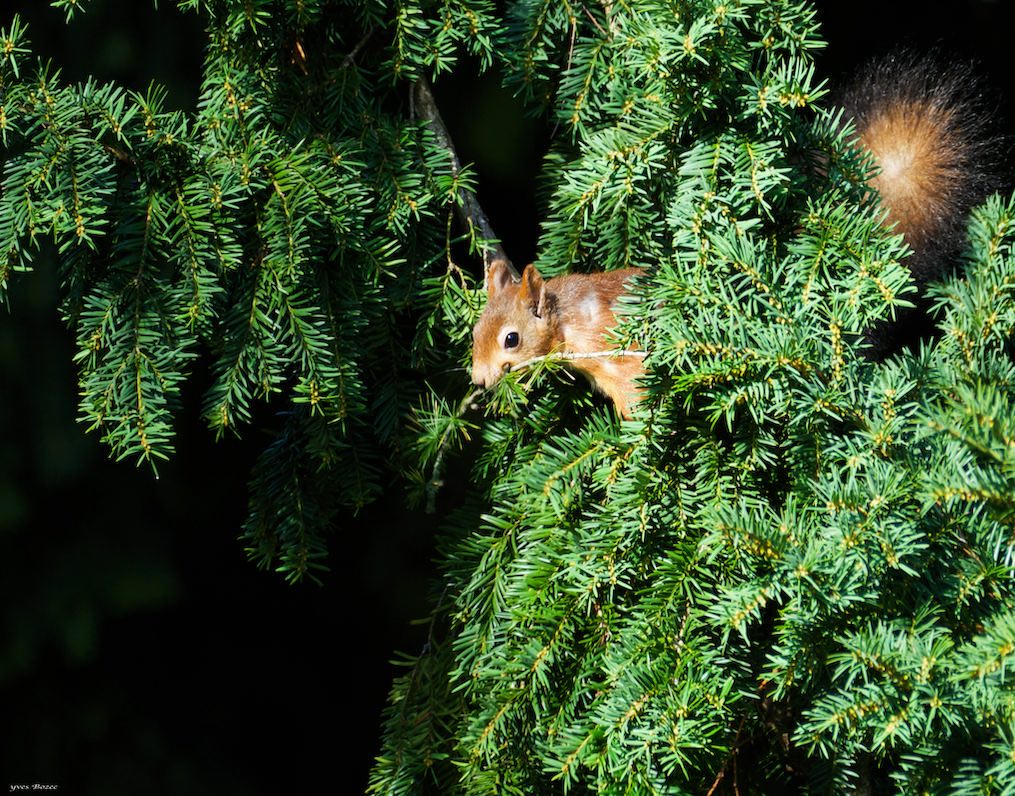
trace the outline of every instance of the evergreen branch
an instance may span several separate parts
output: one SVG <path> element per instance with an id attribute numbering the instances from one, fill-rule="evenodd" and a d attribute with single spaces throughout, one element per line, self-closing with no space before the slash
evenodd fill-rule
<path id="1" fill-rule="evenodd" d="M 445 461 L 449 443 L 458 425 L 454 422 L 450 422 L 446 427 L 439 440 L 430 476 L 425 487 L 426 500 L 425 511 L 429 514 L 436 512 L 436 497 L 438 492 L 444 485 L 443 476 Z M 458 420 L 473 406 L 475 401 L 486 389 L 478 388 L 462 399 L 454 415 L 454 420 Z"/>
<path id="2" fill-rule="evenodd" d="M 461 223 L 469 230 L 477 230 L 480 234 L 485 273 L 495 261 L 506 263 L 514 276 L 521 279 L 498 239 L 488 218 L 481 207 L 474 192 L 460 185 L 457 192 L 456 212 Z M 428 123 L 440 147 L 447 152 L 451 160 L 452 174 L 456 180 L 462 169 L 462 165 L 447 128 L 441 116 L 427 79 L 421 75 L 413 85 L 414 104 L 422 116 Z"/>
<path id="3" fill-rule="evenodd" d="M 617 20 L 614 12 L 612 0 L 600 0 L 600 5 L 602 6 L 605 18 L 606 18 L 611 36 L 617 35 L 620 30 L 620 26 Z"/>

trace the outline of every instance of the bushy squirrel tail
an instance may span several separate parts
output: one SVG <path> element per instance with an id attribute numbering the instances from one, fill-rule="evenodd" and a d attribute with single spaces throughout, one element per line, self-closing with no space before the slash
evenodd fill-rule
<path id="1" fill-rule="evenodd" d="M 854 121 L 860 142 L 873 153 L 880 171 L 871 181 L 888 212 L 887 223 L 903 234 L 913 253 L 906 262 L 919 284 L 942 275 L 954 267 L 963 243 L 968 211 L 999 186 L 1003 170 L 1001 140 L 991 133 L 993 110 L 985 100 L 981 84 L 968 64 L 944 64 L 938 56 L 921 56 L 903 53 L 876 60 L 862 69 L 842 93 L 838 103 Z"/>

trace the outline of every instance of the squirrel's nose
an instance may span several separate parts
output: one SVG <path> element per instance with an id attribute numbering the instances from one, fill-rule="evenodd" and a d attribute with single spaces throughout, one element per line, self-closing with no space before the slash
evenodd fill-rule
<path id="1" fill-rule="evenodd" d="M 472 380 L 473 384 L 481 388 L 486 388 L 486 381 L 484 376 L 480 373 L 478 369 L 474 367 L 472 370 Z"/>

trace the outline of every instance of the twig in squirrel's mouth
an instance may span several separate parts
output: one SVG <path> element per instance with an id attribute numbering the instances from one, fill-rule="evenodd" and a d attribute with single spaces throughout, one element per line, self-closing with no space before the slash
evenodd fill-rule
<path id="1" fill-rule="evenodd" d="M 589 352 L 553 352 L 532 358 L 516 364 L 509 369 L 513 372 L 532 366 L 544 361 L 565 361 L 610 358 L 636 357 L 644 358 L 648 352 L 639 350 L 618 349 L 609 351 Z"/>

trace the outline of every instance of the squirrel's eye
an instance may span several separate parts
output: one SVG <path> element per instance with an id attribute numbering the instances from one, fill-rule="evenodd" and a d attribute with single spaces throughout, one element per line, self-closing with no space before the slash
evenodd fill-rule
<path id="1" fill-rule="evenodd" d="M 519 333 L 512 331 L 507 334 L 504 341 L 504 348 L 513 348 L 518 346 L 519 342 Z"/>

